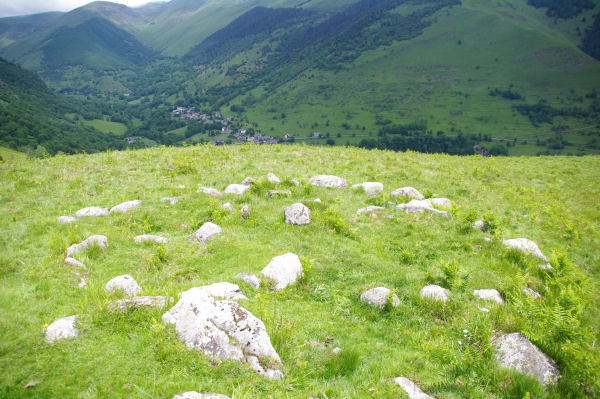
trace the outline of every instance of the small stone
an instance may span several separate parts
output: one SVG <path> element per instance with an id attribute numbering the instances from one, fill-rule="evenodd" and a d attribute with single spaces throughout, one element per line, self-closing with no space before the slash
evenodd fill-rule
<path id="1" fill-rule="evenodd" d="M 109 215 L 109 212 L 107 208 L 105 208 L 93 206 L 94 207 L 89 207 L 81 209 L 76 212 L 75 216 L 79 218 L 80 217 L 90 216 L 91 217 L 100 216 L 104 216 Z"/>
<path id="2" fill-rule="evenodd" d="M 46 328 L 45 333 L 45 337 L 46 341 L 51 343 L 63 339 L 67 339 L 77 337 L 79 334 L 79 330 L 75 327 L 75 323 L 78 316 L 76 315 L 67 317 L 61 318 L 55 321 Z"/>
<path id="3" fill-rule="evenodd" d="M 176 187 L 179 189 L 185 189 L 186 188 L 185 185 L 181 184 Z"/>
<path id="4" fill-rule="evenodd" d="M 482 220 L 478 220 L 473 223 L 473 228 L 480 231 L 485 232 L 486 230 L 485 222 Z"/>
<path id="5" fill-rule="evenodd" d="M 360 184 L 356 184 L 352 186 L 353 189 L 358 188 L 362 188 L 365 193 L 370 196 L 374 196 L 379 194 L 383 192 L 384 186 L 382 183 L 378 182 L 365 182 Z"/>
<path id="6" fill-rule="evenodd" d="M 243 205 L 241 209 L 241 216 L 244 220 L 248 219 L 250 215 L 249 206 L 247 205 Z"/>
<path id="7" fill-rule="evenodd" d="M 221 394 L 213 393 L 201 394 L 195 391 L 188 391 L 190 392 L 186 392 L 175 395 L 172 399 L 230 399 L 229 397 Z"/>
<path id="8" fill-rule="evenodd" d="M 234 277 L 242 280 L 248 284 L 256 289 L 260 288 L 261 282 L 260 278 L 257 276 L 253 274 L 243 273 L 238 274 Z"/>
<path id="9" fill-rule="evenodd" d="M 76 221 L 77 221 L 77 219 L 76 217 L 68 216 L 59 216 L 56 220 L 56 222 L 61 223 L 72 223 Z"/>
<path id="10" fill-rule="evenodd" d="M 419 191 L 412 187 L 403 187 L 392 191 L 391 196 L 392 198 L 403 197 L 411 199 L 422 200 L 424 199 L 424 197 Z"/>
<path id="11" fill-rule="evenodd" d="M 270 183 L 275 184 L 280 184 L 281 182 L 279 178 L 274 174 L 272 173 L 268 173 L 267 175 L 267 179 Z"/>
<path id="12" fill-rule="evenodd" d="M 452 208 L 452 204 L 450 200 L 446 198 L 430 198 L 430 203 L 431 201 L 432 206 L 439 208 L 451 209 Z"/>
<path id="13" fill-rule="evenodd" d="M 301 203 L 297 203 L 285 208 L 284 213 L 285 219 L 285 223 L 296 225 L 304 225 L 310 223 L 310 209 Z"/>
<path id="14" fill-rule="evenodd" d="M 400 386 L 407 394 L 410 399 L 436 399 L 429 395 L 428 395 L 421 390 L 419 386 L 407 378 L 403 377 L 394 377 L 394 382 Z"/>
<path id="15" fill-rule="evenodd" d="M 320 203 L 322 202 L 321 199 L 317 198 L 316 197 L 313 201 L 313 202 Z"/>
<path id="16" fill-rule="evenodd" d="M 217 235 L 222 233 L 221 227 L 211 222 L 207 222 L 202 225 L 200 229 L 199 229 L 191 235 L 190 234 L 189 238 L 196 238 L 199 242 L 204 243 L 208 240 L 216 236 Z"/>
<path id="17" fill-rule="evenodd" d="M 298 180 L 294 179 L 291 179 L 290 182 L 292 184 L 295 186 L 300 186 L 301 184 Z"/>
<path id="18" fill-rule="evenodd" d="M 293 193 L 289 190 L 270 190 L 269 192 L 268 190 L 267 196 L 268 198 L 277 197 L 281 197 L 285 195 L 288 196 L 292 194 Z"/>
<path id="19" fill-rule="evenodd" d="M 336 347 L 332 349 L 332 353 L 337 355 L 338 354 L 342 352 L 342 349 L 340 347 Z"/>
<path id="20" fill-rule="evenodd" d="M 483 312 L 489 312 L 489 309 L 488 309 L 484 307 L 479 307 L 478 309 Z"/>
<path id="21" fill-rule="evenodd" d="M 536 379 L 543 385 L 556 382 L 560 377 L 560 372 L 556 363 L 523 335 L 519 333 L 504 334 L 494 342 L 494 356 L 496 361 L 503 367 L 509 368 L 528 375 Z"/>
<path id="22" fill-rule="evenodd" d="M 542 296 L 537 292 L 532 289 L 527 287 L 528 288 L 524 288 L 521 290 L 525 295 L 530 296 L 535 300 L 536 299 L 542 298 Z"/>
<path id="23" fill-rule="evenodd" d="M 169 242 L 171 240 L 168 238 L 155 235 L 146 234 L 144 235 L 139 235 L 134 237 L 134 242 L 139 243 L 151 241 L 160 244 L 165 244 Z"/>
<path id="24" fill-rule="evenodd" d="M 234 209 L 231 203 L 228 202 L 222 205 L 223 210 L 224 209 L 231 212 L 235 210 Z"/>
<path id="25" fill-rule="evenodd" d="M 384 207 L 376 206 L 370 206 L 362 208 L 361 208 L 358 210 L 357 210 L 356 214 L 368 213 L 372 213 L 376 211 L 380 211 L 385 209 Z"/>
<path id="26" fill-rule="evenodd" d="M 112 279 L 106 284 L 105 289 L 108 291 L 121 291 L 124 295 L 129 296 L 134 296 L 141 292 L 141 288 L 132 276 L 128 275 L 122 275 L 116 277 Z"/>
<path id="27" fill-rule="evenodd" d="M 85 270 L 87 270 L 87 267 L 81 262 L 72 257 L 68 257 L 65 259 L 65 263 L 70 265 L 79 267 Z"/>
<path id="28" fill-rule="evenodd" d="M 141 205 L 142 201 L 140 200 L 135 200 L 131 201 L 127 201 L 117 205 L 110 209 L 110 213 L 124 213 L 131 209 Z"/>
<path id="29" fill-rule="evenodd" d="M 93 246 L 96 246 L 100 248 L 106 248 L 108 245 L 108 240 L 106 236 L 100 235 L 92 235 L 80 243 L 71 245 L 67 250 L 67 257 L 71 257 L 73 255 L 84 251 Z"/>
<path id="30" fill-rule="evenodd" d="M 289 285 L 294 283 L 303 276 L 303 269 L 300 260 L 296 254 L 288 253 L 283 255 L 274 257 L 266 267 L 261 272 L 262 275 L 269 279 L 273 280 L 277 283 L 275 289 L 277 291 L 281 291 Z"/>
<path id="31" fill-rule="evenodd" d="M 80 278 L 80 282 L 78 284 L 78 288 L 85 288 L 87 287 L 87 283 L 85 279 L 84 278 Z"/>
<path id="32" fill-rule="evenodd" d="M 173 303 L 174 298 L 165 296 L 140 296 L 136 297 L 118 300 L 109 304 L 109 309 L 113 310 L 116 309 L 124 311 L 130 308 L 136 309 L 144 307 L 148 307 L 161 308 L 165 307 L 169 303 Z"/>
<path id="33" fill-rule="evenodd" d="M 389 301 L 393 307 L 399 306 L 400 302 L 398 297 L 393 293 L 390 298 L 391 290 L 384 287 L 377 287 L 371 289 L 364 292 L 360 295 L 360 301 L 376 307 L 383 308 Z"/>
<path id="34" fill-rule="evenodd" d="M 346 188 L 347 186 L 346 179 L 331 175 L 318 175 L 309 179 L 309 183 L 315 186 L 321 187 L 336 188 Z"/>
<path id="35" fill-rule="evenodd" d="M 229 184 L 224 191 L 225 194 L 243 195 L 245 192 L 251 188 L 249 185 L 237 184 Z"/>
<path id="36" fill-rule="evenodd" d="M 169 205 L 174 205 L 181 199 L 178 197 L 163 197 L 162 199 L 161 197 L 161 202 L 167 202 L 171 204 Z"/>
<path id="37" fill-rule="evenodd" d="M 479 298 L 479 299 L 490 300 L 495 302 L 499 304 L 503 304 L 505 302 L 504 301 L 500 294 L 497 290 L 493 289 L 481 289 L 479 290 L 475 290 L 473 291 L 473 295 Z"/>
<path id="38" fill-rule="evenodd" d="M 214 197 L 221 198 L 223 197 L 223 194 L 216 189 L 215 188 L 205 187 L 200 187 L 198 191 L 197 192 L 206 194 Z"/>
<path id="39" fill-rule="evenodd" d="M 255 182 L 255 179 L 251 177 L 247 177 L 239 184 L 247 186 L 251 186 L 251 184 Z"/>
<path id="40" fill-rule="evenodd" d="M 449 291 L 437 285 L 429 285 L 422 288 L 420 292 L 420 298 L 429 298 L 435 300 L 444 302 L 448 300 L 449 296 Z"/>

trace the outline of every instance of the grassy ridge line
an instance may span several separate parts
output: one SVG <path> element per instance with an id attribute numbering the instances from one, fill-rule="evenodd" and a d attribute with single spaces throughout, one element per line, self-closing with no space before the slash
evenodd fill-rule
<path id="1" fill-rule="evenodd" d="M 0 393 L 5 397 L 167 397 L 184 390 L 215 391 L 238 397 L 336 397 L 398 397 L 400 390 L 389 382 L 393 376 L 408 375 L 438 397 L 523 397 L 527 391 L 535 397 L 578 397 L 588 389 L 598 389 L 593 377 L 599 363 L 598 351 L 590 346 L 599 326 L 597 289 L 600 240 L 598 208 L 600 157 L 481 158 L 297 146 L 247 146 L 159 148 L 6 163 L 0 166 L 0 216 L 5 222 L 0 240 L 0 281 L 0 336 Z M 250 299 L 242 304 L 264 321 L 288 376 L 282 383 L 261 379 L 246 366 L 230 362 L 215 362 L 185 347 L 161 321 L 162 310 L 113 315 L 105 307 L 114 297 L 104 292 L 103 285 L 117 274 L 132 273 L 147 295 L 177 295 L 188 288 L 220 281 L 232 281 L 237 272 L 259 272 L 272 257 L 290 251 L 301 256 L 308 276 L 296 287 L 274 294 L 240 285 Z M 429 196 L 444 196 L 453 200 L 455 221 L 394 213 L 394 219 L 355 217 L 356 208 L 386 202 L 386 197 L 368 199 L 359 191 L 318 189 L 305 184 L 310 176 L 326 172 L 347 178 L 349 183 L 383 181 L 386 192 L 410 184 Z M 558 361 L 564 376 L 562 383 L 547 393 L 528 378 L 496 368 L 487 342 L 493 330 L 522 331 Z M 541 273 L 533 260 L 484 241 L 467 227 L 473 215 L 495 221 L 499 236 L 532 238 L 557 266 L 556 274 Z M 109 250 L 88 252 L 80 258 L 89 267 L 88 290 L 77 290 L 73 271 L 62 264 L 66 247 L 92 234 L 108 235 Z M 56 225 L 54 218 L 91 205 L 110 206 L 135 197 L 144 201 L 141 207 L 123 215 L 83 219 L 72 225 Z M 45 345 L 40 327 L 58 317 L 79 313 L 83 335 L 74 341 Z M 381 312 L 359 304 L 358 296 L 364 289 L 381 285 L 391 287 L 401 299 L 400 308 Z M 221 189 L 248 176 L 261 178 L 252 193 L 241 198 L 215 199 L 195 192 L 198 184 Z M 303 183 L 289 199 L 267 200 L 265 175 L 272 171 L 283 179 L 297 178 Z M 303 229 L 283 224 L 283 208 L 298 200 L 311 205 L 314 221 Z M 427 283 L 440 283 L 452 291 L 452 300 L 444 306 L 420 302 L 417 291 Z M 185 237 L 209 219 L 222 226 L 225 234 L 203 246 L 188 242 Z M 474 301 L 471 290 L 480 288 L 498 288 L 509 302 L 504 308 Z M 133 244 L 133 235 L 162 232 L 174 241 L 165 247 Z M 239 210 L 243 203 L 249 203 L 252 217 L 247 221 L 219 209 L 228 200 Z M 518 296 L 524 284 L 546 295 L 538 305 Z M 329 336 L 346 354 L 336 358 L 324 343 Z M 158 202 L 162 196 L 182 196 L 175 207 Z M 30 380 L 41 381 L 34 390 L 21 388 Z M 490 314 L 481 313 L 476 306 L 489 306 Z M 309 202 L 316 197 L 323 199 L 323 206 Z M 562 308 L 573 312 L 570 317 L 561 313 Z M 479 345 L 459 345 L 458 340 Z"/>

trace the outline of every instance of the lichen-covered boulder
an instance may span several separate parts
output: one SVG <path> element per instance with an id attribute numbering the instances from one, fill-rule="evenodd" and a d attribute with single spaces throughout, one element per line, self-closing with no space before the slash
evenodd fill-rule
<path id="1" fill-rule="evenodd" d="M 251 189 L 251 185 L 237 184 L 229 184 L 224 191 L 225 194 L 242 195 L 246 192 L 246 191 Z"/>
<path id="2" fill-rule="evenodd" d="M 378 287 L 367 290 L 360 295 L 360 301 L 376 307 L 382 308 L 389 302 L 393 307 L 397 307 L 400 303 L 399 299 L 396 294 L 392 294 L 391 290 L 387 288 L 383 287 Z"/>
<path id="3" fill-rule="evenodd" d="M 109 215 L 109 209 L 100 207 L 94 206 L 90 207 L 88 207 L 78 210 L 75 215 L 77 218 L 89 216 L 92 217 Z"/>
<path id="4" fill-rule="evenodd" d="M 129 296 L 134 296 L 141 292 L 141 288 L 133 277 L 129 275 L 122 275 L 116 277 L 112 279 L 104 286 L 107 291 L 121 291 L 124 295 Z"/>
<path id="5" fill-rule="evenodd" d="M 310 209 L 301 203 L 297 203 L 285 208 L 284 213 L 286 223 L 296 225 L 304 225 L 310 223 L 310 215 L 311 217 Z"/>
<path id="6" fill-rule="evenodd" d="M 391 192 L 391 197 L 393 198 L 402 197 L 410 199 L 422 200 L 425 198 L 424 197 L 419 191 L 412 187 L 406 186 L 408 187 L 403 187 L 395 190 Z"/>
<path id="7" fill-rule="evenodd" d="M 106 248 L 108 245 L 108 240 L 106 236 L 100 235 L 93 235 L 78 244 L 74 244 L 67 248 L 67 257 L 71 257 L 73 255 L 84 251 L 94 246 L 101 248 Z"/>
<path id="8" fill-rule="evenodd" d="M 188 238 L 196 238 L 199 242 L 204 243 L 208 240 L 216 236 L 217 235 L 222 233 L 221 227 L 215 224 L 210 222 L 206 222 L 195 232 Z"/>
<path id="9" fill-rule="evenodd" d="M 356 184 L 352 186 L 353 189 L 360 188 L 368 195 L 370 196 L 374 196 L 379 194 L 383 192 L 384 186 L 382 183 L 378 182 L 363 182 L 365 183 Z"/>
<path id="10" fill-rule="evenodd" d="M 420 297 L 425 299 L 426 298 L 444 302 L 449 299 L 449 291 L 444 288 L 437 285 L 429 285 L 422 288 L 420 292 Z"/>
<path id="11" fill-rule="evenodd" d="M 309 183 L 315 186 L 321 187 L 336 188 L 346 188 L 347 186 L 346 179 L 331 175 L 317 175 L 309 179 Z"/>
<path id="12" fill-rule="evenodd" d="M 134 237 L 134 242 L 139 243 L 148 242 L 152 242 L 160 244 L 165 244 L 171 241 L 169 240 L 171 239 L 162 236 L 147 234 L 143 234 L 145 235 L 139 235 Z"/>
<path id="13" fill-rule="evenodd" d="M 275 290 L 278 291 L 285 289 L 290 284 L 294 283 L 303 276 L 303 269 L 299 257 L 292 253 L 286 253 L 286 254 L 272 258 L 271 262 L 260 272 L 263 276 L 276 282 Z"/>
<path id="14" fill-rule="evenodd" d="M 124 213 L 131 209 L 141 205 L 142 201 L 140 200 L 134 200 L 130 201 L 124 202 L 115 206 L 110 209 L 110 213 Z"/>
<path id="15" fill-rule="evenodd" d="M 519 333 L 504 334 L 494 341 L 494 359 L 503 367 L 509 368 L 528 375 L 537 379 L 540 383 L 544 385 L 556 382 L 560 377 L 560 372 L 556 363 L 523 335 Z"/>
<path id="16" fill-rule="evenodd" d="M 192 289 L 182 293 L 181 298 L 176 305 L 163 315 L 162 319 L 165 323 L 174 325 L 179 337 L 188 347 L 199 350 L 210 356 L 248 362 L 253 369 L 266 376 L 273 379 L 283 378 L 283 373 L 279 370 L 281 362 L 279 357 L 272 345 L 269 336 L 263 323 L 243 307 L 235 302 L 226 300 L 217 300 L 202 289 Z M 258 359 L 268 360 L 268 364 L 265 368 Z"/>
<path id="17" fill-rule="evenodd" d="M 75 323 L 78 316 L 76 315 L 67 317 L 61 318 L 55 321 L 46 328 L 45 333 L 45 337 L 46 341 L 51 343 L 63 339 L 67 339 L 77 337 L 79 334 L 79 330 L 75 327 Z"/>
<path id="18" fill-rule="evenodd" d="M 479 290 L 474 290 L 473 293 L 474 296 L 480 299 L 493 301 L 499 304 L 503 304 L 504 302 L 503 298 L 502 297 L 498 291 L 494 289 L 481 289 Z"/>

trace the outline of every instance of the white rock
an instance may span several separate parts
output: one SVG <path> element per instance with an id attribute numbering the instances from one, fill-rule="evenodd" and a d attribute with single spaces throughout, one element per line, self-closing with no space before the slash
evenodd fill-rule
<path id="1" fill-rule="evenodd" d="M 543 385 L 556 382 L 560 376 L 560 372 L 555 362 L 527 339 L 525 336 L 519 333 L 511 333 L 499 337 L 494 343 L 494 356 L 497 362 L 503 367 L 510 368 L 535 378 Z"/>
<path id="2" fill-rule="evenodd" d="M 74 254 L 84 251 L 93 246 L 96 246 L 100 248 L 106 248 L 108 245 L 108 240 L 106 236 L 100 235 L 92 235 L 80 243 L 71 245 L 67 250 L 67 257 L 71 257 Z"/>
<path id="3" fill-rule="evenodd" d="M 290 195 L 293 193 L 289 190 L 269 190 L 267 194 L 268 199 L 269 198 L 276 197 L 281 197 L 285 195 L 289 196 Z"/>
<path id="4" fill-rule="evenodd" d="M 172 399 L 230 399 L 230 398 L 224 395 L 215 393 L 211 393 L 201 394 L 195 391 L 188 391 L 190 392 L 186 392 L 175 395 Z"/>
<path id="5" fill-rule="evenodd" d="M 511 248 L 518 250 L 522 252 L 527 253 L 539 258 L 545 262 L 549 262 L 549 258 L 545 257 L 535 242 L 525 238 L 517 238 L 513 239 L 503 240 L 503 244 Z M 548 269 L 552 268 L 549 263 L 542 268 Z"/>
<path id="6" fill-rule="evenodd" d="M 247 298 L 242 292 L 238 285 L 226 282 L 220 282 L 204 286 L 196 287 L 187 291 L 194 292 L 194 290 L 204 293 L 217 299 L 238 300 Z"/>
<path id="7" fill-rule="evenodd" d="M 420 292 L 420 298 L 429 298 L 440 301 L 444 302 L 448 300 L 449 296 L 449 291 L 437 285 L 429 285 L 422 288 Z"/>
<path id="8" fill-rule="evenodd" d="M 67 257 L 65 260 L 65 263 L 71 265 L 79 267 L 85 270 L 87 270 L 87 267 L 81 262 L 76 259 L 71 257 Z"/>
<path id="9" fill-rule="evenodd" d="M 122 275 L 116 277 L 112 279 L 106 284 L 105 289 L 108 291 L 121 291 L 124 295 L 129 296 L 134 296 L 141 292 L 141 288 L 132 276 L 128 275 Z"/>
<path id="10" fill-rule="evenodd" d="M 313 201 L 314 202 L 319 203 L 323 202 L 318 198 L 315 198 Z"/>
<path id="11" fill-rule="evenodd" d="M 486 230 L 485 222 L 482 220 L 478 220 L 473 223 L 473 228 L 480 231 L 485 232 Z"/>
<path id="12" fill-rule="evenodd" d="M 217 225 L 210 222 L 206 222 L 195 232 L 188 238 L 194 238 L 203 243 L 217 235 L 221 234 L 222 230 L 220 226 Z"/>
<path id="13" fill-rule="evenodd" d="M 243 195 L 245 192 L 251 188 L 249 185 L 235 184 L 229 184 L 224 191 L 225 194 Z"/>
<path id="14" fill-rule="evenodd" d="M 503 305 L 504 301 L 500 294 L 497 290 L 493 289 L 482 289 L 478 290 L 474 290 L 472 294 L 480 299 L 495 301 L 495 302 Z"/>
<path id="15" fill-rule="evenodd" d="M 260 278 L 257 276 L 253 274 L 243 273 L 238 274 L 234 277 L 242 280 L 251 286 L 257 289 L 260 288 L 261 282 Z"/>
<path id="16" fill-rule="evenodd" d="M 484 307 L 479 307 L 478 309 L 483 312 L 489 312 L 489 309 L 488 309 Z"/>
<path id="17" fill-rule="evenodd" d="M 334 354 L 338 354 L 342 352 L 342 349 L 339 347 L 334 347 L 336 348 L 332 349 L 332 353 Z"/>
<path id="18" fill-rule="evenodd" d="M 223 210 L 224 209 L 231 212 L 235 210 L 234 209 L 231 203 L 228 202 L 222 205 Z"/>
<path id="19" fill-rule="evenodd" d="M 315 186 L 323 187 L 336 188 L 346 188 L 347 186 L 346 179 L 331 175 L 317 175 L 309 179 L 309 183 Z"/>
<path id="20" fill-rule="evenodd" d="M 134 242 L 139 243 L 150 241 L 160 244 L 164 244 L 168 243 L 171 239 L 164 237 L 155 235 L 145 234 L 143 235 L 139 235 L 134 237 Z"/>
<path id="21" fill-rule="evenodd" d="M 299 181 L 295 179 L 291 179 L 290 182 L 291 183 L 295 186 L 299 186 L 301 185 Z"/>
<path id="22" fill-rule="evenodd" d="M 88 207 L 78 210 L 75 215 L 76 217 L 95 216 L 104 216 L 109 215 L 109 212 L 107 208 L 105 208 L 93 206 L 94 207 Z"/>
<path id="23" fill-rule="evenodd" d="M 391 196 L 392 198 L 403 197 L 411 199 L 421 200 L 425 198 L 424 197 L 419 191 L 412 187 L 404 187 L 395 190 L 391 192 Z"/>
<path id="24" fill-rule="evenodd" d="M 46 341 L 51 343 L 58 340 L 72 338 L 79 336 L 79 330 L 75 326 L 77 315 L 67 317 L 61 318 L 55 321 L 46 328 L 45 333 L 45 337 Z"/>
<path id="25" fill-rule="evenodd" d="M 80 282 L 78 284 L 78 288 L 85 288 L 87 287 L 87 283 L 85 279 L 84 278 L 80 278 Z"/>
<path id="26" fill-rule="evenodd" d="M 60 216 L 55 220 L 59 223 L 72 223 L 76 221 L 77 221 L 77 219 L 76 217 L 68 216 Z"/>
<path id="27" fill-rule="evenodd" d="M 357 210 L 356 214 L 368 213 L 372 213 L 376 211 L 384 210 L 385 209 L 384 207 L 376 206 L 366 206 L 368 207 L 361 208 Z"/>
<path id="28" fill-rule="evenodd" d="M 410 399 L 436 399 L 431 396 L 424 393 L 415 383 L 408 379 L 404 377 L 394 377 L 394 382 L 400 386 L 407 394 Z"/>
<path id="29" fill-rule="evenodd" d="M 393 307 L 397 307 L 400 303 L 399 298 L 393 293 L 390 298 L 391 290 L 384 287 L 377 287 L 371 289 L 364 292 L 360 295 L 360 301 L 376 307 L 383 308 L 389 301 Z"/>
<path id="30" fill-rule="evenodd" d="M 200 187 L 198 191 L 207 195 L 213 196 L 218 198 L 222 198 L 223 196 L 223 194 L 216 189 L 215 188 L 205 187 Z"/>
<path id="31" fill-rule="evenodd" d="M 270 183 L 275 184 L 279 184 L 281 183 L 280 179 L 276 175 L 272 173 L 268 173 L 267 175 L 267 179 Z"/>
<path id="32" fill-rule="evenodd" d="M 382 183 L 378 182 L 363 182 L 365 183 L 357 184 L 353 185 L 352 188 L 362 188 L 365 193 L 370 196 L 374 196 L 379 194 L 383 192 L 384 187 Z"/>
<path id="33" fill-rule="evenodd" d="M 251 357 L 270 359 L 273 363 L 282 364 L 279 357 L 272 345 L 264 324 L 244 308 L 235 302 L 215 299 L 202 289 L 192 289 L 182 293 L 181 298 L 177 304 L 161 317 L 166 324 L 174 324 L 179 337 L 188 347 L 203 351 L 206 355 L 227 359 L 250 362 Z M 279 374 L 273 369 L 263 371 L 266 376 Z"/>
<path id="34" fill-rule="evenodd" d="M 247 205 L 243 205 L 241 209 L 241 215 L 242 219 L 248 219 L 248 218 L 250 215 L 249 206 Z"/>
<path id="35" fill-rule="evenodd" d="M 140 200 L 134 200 L 130 201 L 124 202 L 115 206 L 110 209 L 110 213 L 124 213 L 131 209 L 141 205 L 142 201 Z"/>
<path id="36" fill-rule="evenodd" d="M 443 208 L 450 209 L 452 208 L 452 204 L 450 200 L 446 198 L 430 198 L 430 201 L 433 206 L 439 208 Z"/>
<path id="37" fill-rule="evenodd" d="M 269 279 L 273 280 L 277 283 L 275 289 L 276 291 L 280 291 L 287 287 L 287 285 L 295 283 L 297 279 L 303 277 L 303 269 L 300 260 L 297 255 L 291 253 L 287 253 L 283 255 L 274 257 L 270 262 L 261 272 L 262 275 Z"/>
<path id="38" fill-rule="evenodd" d="M 284 378 L 283 374 L 280 370 L 274 369 L 269 369 L 265 370 L 261 364 L 258 358 L 254 356 L 247 356 L 247 361 L 251 368 L 260 374 L 261 374 L 272 380 L 280 380 Z"/>
<path id="39" fill-rule="evenodd" d="M 482 237 L 482 240 L 488 242 L 492 242 L 493 240 L 491 238 L 487 237 Z"/>
<path id="40" fill-rule="evenodd" d="M 251 186 L 252 183 L 255 182 L 255 179 L 251 177 L 246 177 L 240 184 L 242 185 Z"/>
<path id="41" fill-rule="evenodd" d="M 185 189 L 186 188 L 185 185 L 181 184 L 176 187 L 179 189 Z"/>
<path id="42" fill-rule="evenodd" d="M 285 223 L 296 225 L 304 225 L 310 223 L 310 209 L 301 203 L 297 203 L 285 208 L 284 212 L 285 218 Z"/>
<path id="43" fill-rule="evenodd" d="M 130 308 L 135 309 L 145 307 L 151 307 L 160 308 L 165 307 L 167 303 L 171 303 L 175 300 L 171 297 L 163 296 L 140 296 L 136 297 L 118 300 L 109 304 L 109 309 L 113 309 L 126 310 Z"/>
<path id="44" fill-rule="evenodd" d="M 534 299 L 538 299 L 542 297 L 541 294 L 540 294 L 532 289 L 527 287 L 528 288 L 523 288 L 521 291 L 526 295 L 530 296 Z"/>
<path id="45" fill-rule="evenodd" d="M 181 199 L 178 197 L 163 197 L 162 199 L 161 197 L 161 202 L 168 202 L 171 204 L 169 205 L 174 205 Z"/>
<path id="46" fill-rule="evenodd" d="M 407 213 L 422 213 L 425 211 L 443 216 L 447 218 L 452 220 L 452 216 L 448 212 L 435 209 L 432 205 L 429 199 L 419 200 L 414 199 L 409 202 L 397 205 L 396 210 L 401 211 L 403 210 Z"/>

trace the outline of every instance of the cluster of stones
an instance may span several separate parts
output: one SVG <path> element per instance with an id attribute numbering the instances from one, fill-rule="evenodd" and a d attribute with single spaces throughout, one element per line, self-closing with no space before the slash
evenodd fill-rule
<path id="1" fill-rule="evenodd" d="M 180 301 L 161 317 L 165 323 L 174 325 L 179 337 L 188 347 L 202 351 L 209 356 L 246 362 L 257 372 L 271 379 L 280 379 L 284 377 L 281 367 L 281 360 L 272 345 L 264 324 L 235 301 L 248 299 L 236 284 L 222 282 L 206 286 L 196 287 L 183 292 Z M 513 333 L 494 337 L 494 355 L 499 364 L 537 378 L 543 384 L 555 382 L 561 375 L 554 362 L 521 334 Z M 302 263 L 296 254 L 287 253 L 274 257 L 261 272 L 261 277 L 245 272 L 234 276 L 257 290 L 264 279 L 274 291 L 281 291 L 303 277 Z M 126 310 L 130 308 L 151 307 L 163 308 L 174 302 L 174 298 L 163 296 L 136 296 L 143 290 L 130 275 L 121 275 L 110 280 L 104 288 L 109 292 L 119 291 L 128 298 L 117 300 L 109 305 L 110 309 Z M 408 213 L 432 213 L 451 219 L 452 202 L 446 198 L 426 198 L 414 187 L 403 187 L 391 192 L 391 199 L 405 198 L 410 201 L 396 205 L 396 210 Z M 374 287 L 360 294 L 360 301 L 374 307 L 383 308 L 387 305 L 394 307 L 401 305 L 398 296 L 387 287 Z M 78 336 L 79 332 L 75 324 L 79 316 L 74 315 L 56 320 L 46 328 L 46 340 L 50 342 Z M 107 215 L 111 213 L 123 213 L 140 205 L 141 200 L 123 202 L 110 209 L 95 207 L 82 208 L 74 216 L 60 216 L 57 221 L 63 223 L 71 223 L 82 217 Z M 71 256 L 95 246 L 106 249 L 109 240 L 104 236 L 94 235 L 67 249 L 66 263 L 87 270 L 87 266 Z M 549 261 L 534 242 L 524 238 L 502 240 L 505 246 L 537 257 L 544 262 L 543 269 L 552 269 Z M 305 225 L 310 223 L 311 213 L 309 208 L 300 202 L 284 208 L 285 224 Z M 427 285 L 420 290 L 421 299 L 445 302 L 450 299 L 450 291 L 437 285 Z M 203 243 L 222 233 L 221 227 L 208 221 L 188 237 Z M 349 187 L 345 179 L 330 175 L 319 175 L 310 178 L 309 183 L 317 187 L 338 188 Z M 417 384 L 404 377 L 398 377 L 393 380 L 413 399 L 433 398 L 421 390 Z M 239 184 L 231 184 L 225 188 L 224 194 L 241 196 L 251 189 L 254 179 L 248 177 Z M 496 289 L 473 290 L 474 297 L 501 305 L 505 302 Z M 385 188 L 380 182 L 365 182 L 351 186 L 370 196 L 381 194 Z M 213 393 L 183 392 L 172 399 L 222 399 L 228 396 Z M 150 242 L 165 244 L 171 240 L 161 236 L 145 234 L 134 237 L 136 243 Z M 223 194 L 215 188 L 200 186 L 197 192 L 223 199 Z M 291 195 L 291 190 L 270 190 L 266 196 L 270 198 Z M 377 205 L 358 209 L 357 214 L 372 213 L 386 209 Z M 542 296 L 530 288 L 523 288 L 523 293 L 536 299 Z M 486 231 L 487 225 L 479 219 L 473 226 L 477 230 Z M 266 179 L 273 184 L 280 184 L 281 180 L 270 172 Z M 248 205 L 242 205 L 241 218 L 246 220 L 250 214 Z M 179 201 L 179 197 L 165 197 L 160 200 L 174 205 Z M 235 211 L 231 203 L 224 203 L 222 209 Z M 266 368 L 258 359 L 271 359 Z M 336 348 L 334 353 L 339 353 L 342 349 Z M 298 181 L 292 180 L 292 184 L 299 185 Z"/>

